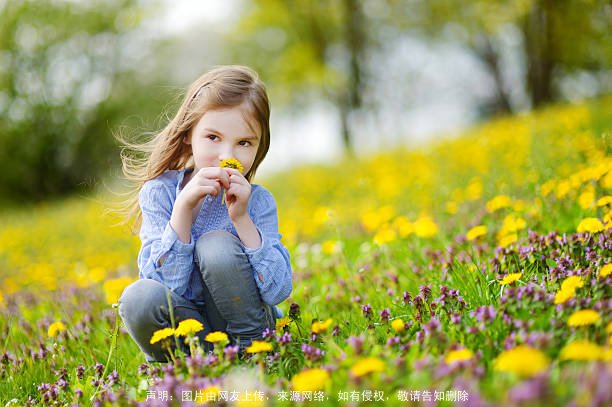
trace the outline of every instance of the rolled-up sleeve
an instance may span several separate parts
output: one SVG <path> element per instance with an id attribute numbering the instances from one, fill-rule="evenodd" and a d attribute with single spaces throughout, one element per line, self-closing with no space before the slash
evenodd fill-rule
<path id="1" fill-rule="evenodd" d="M 139 202 L 142 213 L 142 224 L 140 232 L 140 237 L 142 244 L 138 258 L 139 274 L 140 278 L 152 279 L 160 282 L 179 295 L 183 295 L 187 288 L 193 268 L 194 241 L 193 236 L 188 244 L 181 242 L 169 222 L 171 217 L 174 200 L 171 190 L 163 183 L 153 180 L 144 184 L 139 195 Z"/>
<path id="2" fill-rule="evenodd" d="M 257 284 L 263 301 L 268 304 L 275 305 L 286 299 L 292 291 L 292 273 L 289 252 L 280 241 L 281 236 L 278 230 L 278 221 L 276 204 L 272 195 L 259 185 L 253 192 L 249 206 L 249 213 L 259 232 L 262 242 L 261 246 L 255 249 L 245 248 L 245 252 L 253 268 L 255 280 Z"/>

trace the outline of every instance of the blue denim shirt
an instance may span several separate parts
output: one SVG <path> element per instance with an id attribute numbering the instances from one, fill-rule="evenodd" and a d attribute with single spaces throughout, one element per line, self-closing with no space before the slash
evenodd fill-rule
<path id="1" fill-rule="evenodd" d="M 202 285 L 197 266 L 194 260 L 194 251 L 195 243 L 202 234 L 214 230 L 225 230 L 237 236 L 226 207 L 222 202 L 222 194 L 205 198 L 200 211 L 191 228 L 191 239 L 188 244 L 182 243 L 169 223 L 174 203 L 181 189 L 181 185 L 187 170 L 171 170 L 144 184 L 139 195 L 139 201 L 142 214 L 142 223 L 140 234 L 142 245 L 138 258 L 139 274 L 140 278 L 152 279 L 160 282 L 176 293 L 191 301 L 198 303 L 202 302 Z M 248 205 L 248 212 L 259 232 L 262 242 L 261 246 L 255 249 L 242 247 L 253 269 L 253 275 L 264 303 L 274 306 L 286 299 L 292 291 L 292 273 L 288 251 L 280 241 L 281 237 L 278 231 L 278 225 L 276 204 L 271 193 L 261 186 L 253 184 Z M 278 308 L 274 307 L 277 318 L 283 315 Z"/>

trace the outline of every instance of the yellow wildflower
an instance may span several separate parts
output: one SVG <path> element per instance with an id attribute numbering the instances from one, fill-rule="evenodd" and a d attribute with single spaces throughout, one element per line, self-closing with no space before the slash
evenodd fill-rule
<path id="1" fill-rule="evenodd" d="M 202 323 L 194 319 L 189 318 L 180 322 L 174 333 L 178 336 L 186 336 L 190 334 L 199 332 L 204 328 Z"/>
<path id="2" fill-rule="evenodd" d="M 466 235 L 467 240 L 472 241 L 482 236 L 486 235 L 487 231 L 487 227 L 483 225 L 479 225 L 469 229 Z"/>
<path id="3" fill-rule="evenodd" d="M 574 289 L 570 289 L 566 290 L 561 289 L 555 294 L 554 303 L 555 304 L 559 304 L 564 303 L 570 299 L 575 295 L 575 291 Z"/>
<path id="4" fill-rule="evenodd" d="M 374 243 L 378 245 L 381 245 L 389 243 L 395 240 L 397 236 L 395 230 L 386 225 L 379 229 L 373 239 Z"/>
<path id="5" fill-rule="evenodd" d="M 400 333 L 404 331 L 405 329 L 405 325 L 404 321 L 400 318 L 396 319 L 395 319 L 391 322 L 391 326 L 394 331 L 398 333 Z"/>
<path id="6" fill-rule="evenodd" d="M 584 192 L 578 197 L 578 202 L 581 208 L 586 209 L 588 209 L 592 207 L 595 199 L 595 195 L 593 191 L 589 190 Z"/>
<path id="7" fill-rule="evenodd" d="M 250 346 L 246 348 L 246 352 L 249 353 L 254 353 L 267 352 L 272 350 L 273 348 L 271 344 L 267 342 L 254 340 Z"/>
<path id="8" fill-rule="evenodd" d="M 290 318 L 286 316 L 282 318 L 281 318 L 276 321 L 276 330 L 280 330 L 282 329 L 290 323 Z"/>
<path id="9" fill-rule="evenodd" d="M 561 286 L 561 290 L 568 290 L 575 291 L 576 288 L 580 288 L 584 285 L 582 280 L 581 277 L 577 276 L 574 275 L 569 277 L 564 280 Z"/>
<path id="10" fill-rule="evenodd" d="M 103 287 L 105 294 L 106 303 L 111 304 L 116 303 L 125 288 L 134 281 L 132 278 L 126 277 L 118 277 L 120 278 L 109 279 L 104 282 Z"/>
<path id="11" fill-rule="evenodd" d="M 510 197 L 509 197 L 505 195 L 499 195 L 488 201 L 485 206 L 488 212 L 491 213 L 503 208 L 510 206 L 512 202 Z"/>
<path id="12" fill-rule="evenodd" d="M 505 235 L 503 234 L 508 234 L 526 228 L 526 221 L 522 218 L 514 214 L 511 214 L 506 216 L 502 222 L 502 225 L 500 234 Z"/>
<path id="13" fill-rule="evenodd" d="M 557 198 L 561 199 L 565 197 L 570 191 L 572 188 L 572 186 L 568 180 L 561 180 L 557 185 L 555 191 Z"/>
<path id="14" fill-rule="evenodd" d="M 234 158 L 229 158 L 227 159 L 221 160 L 220 165 L 218 165 L 222 168 L 230 168 L 237 169 L 241 174 L 244 170 L 244 168 L 240 161 Z"/>
<path id="15" fill-rule="evenodd" d="M 228 335 L 224 332 L 219 331 L 215 331 L 215 332 L 208 333 L 205 338 L 205 341 L 213 343 L 216 343 L 224 341 L 228 341 Z"/>
<path id="16" fill-rule="evenodd" d="M 519 346 L 501 353 L 494 362 L 494 366 L 497 371 L 508 372 L 516 374 L 522 377 L 531 377 L 546 370 L 549 364 L 549 361 L 545 354 L 541 351 L 525 345 L 519 345 Z"/>
<path id="17" fill-rule="evenodd" d="M 405 216 L 397 216 L 393 221 L 392 225 L 397 231 L 401 237 L 406 237 L 414 232 L 414 228 L 413 223 L 408 220 Z"/>
<path id="18" fill-rule="evenodd" d="M 595 233 L 599 232 L 604 230 L 604 226 L 599 219 L 590 217 L 591 218 L 586 218 L 580 221 L 579 226 L 578 224 L 577 231 L 580 233 L 584 232 Z"/>
<path id="19" fill-rule="evenodd" d="M 560 360 L 576 360 L 587 361 L 598 360 L 602 358 L 604 354 L 604 349 L 596 344 L 586 340 L 578 340 L 565 345 L 562 349 L 559 356 Z"/>
<path id="20" fill-rule="evenodd" d="M 597 206 L 606 206 L 612 204 L 612 196 L 611 196 L 608 195 L 598 199 L 596 203 Z"/>
<path id="21" fill-rule="evenodd" d="M 498 245 L 504 248 L 505 248 L 514 243 L 518 240 L 518 236 L 516 233 L 512 233 L 508 235 L 498 236 Z"/>
<path id="22" fill-rule="evenodd" d="M 595 311 L 590 309 L 580 310 L 575 312 L 569 317 L 568 321 L 568 325 L 574 327 L 590 325 L 596 323 L 600 318 L 599 313 Z"/>
<path id="23" fill-rule="evenodd" d="M 612 321 L 608 323 L 606 327 L 606 331 L 608 334 L 612 334 Z"/>
<path id="24" fill-rule="evenodd" d="M 414 228 L 414 233 L 419 237 L 432 237 L 436 235 L 438 231 L 438 226 L 429 216 L 424 216 L 417 219 L 413 224 Z"/>
<path id="25" fill-rule="evenodd" d="M 501 285 L 506 285 L 511 284 L 519 280 L 523 274 L 524 273 L 520 272 L 518 273 L 513 273 L 509 274 L 502 279 L 499 283 Z"/>
<path id="26" fill-rule="evenodd" d="M 150 344 L 154 344 L 173 335 L 174 335 L 174 329 L 170 328 L 164 328 L 159 330 L 155 331 L 150 341 Z"/>
<path id="27" fill-rule="evenodd" d="M 450 201 L 446 203 L 446 212 L 452 215 L 456 214 L 457 213 L 459 208 L 457 203 L 453 201 Z"/>
<path id="28" fill-rule="evenodd" d="M 353 366 L 350 370 L 352 375 L 356 377 L 361 377 L 374 372 L 383 372 L 386 368 L 384 362 L 377 358 L 371 357 L 360 360 L 355 364 Z"/>
<path id="29" fill-rule="evenodd" d="M 240 407 L 261 407 L 265 406 L 265 402 L 264 400 L 257 397 L 251 398 L 247 398 L 247 396 L 242 397 L 244 398 L 240 398 L 235 401 L 235 406 Z M 251 391 L 251 392 L 247 390 L 244 394 L 254 394 L 255 390 Z"/>
<path id="30" fill-rule="evenodd" d="M 445 358 L 445 363 L 448 364 L 452 364 L 456 362 L 466 361 L 467 360 L 471 359 L 474 355 L 472 351 L 466 348 L 462 348 L 464 349 L 454 350 L 449 352 Z"/>
<path id="31" fill-rule="evenodd" d="M 330 375 L 326 370 L 318 368 L 313 368 L 304 370 L 294 375 L 291 382 L 293 390 L 298 392 L 309 391 L 318 391 L 323 390 L 330 379 Z"/>
<path id="32" fill-rule="evenodd" d="M 331 240 L 327 240 L 321 245 L 321 249 L 324 254 L 329 255 L 330 255 L 338 251 L 339 251 L 339 249 L 340 245 L 338 241 Z"/>
<path id="33" fill-rule="evenodd" d="M 202 389 L 199 393 L 198 391 L 198 396 L 199 398 L 201 394 L 201 400 L 205 402 L 206 401 L 216 401 L 221 389 L 219 387 L 215 386 L 209 386 L 209 387 Z"/>
<path id="34" fill-rule="evenodd" d="M 323 322 L 317 321 L 313 322 L 311 327 L 311 331 L 316 334 L 318 334 L 327 330 L 332 323 L 334 321 L 330 318 Z"/>
<path id="35" fill-rule="evenodd" d="M 64 331 L 66 330 L 66 326 L 60 321 L 56 322 L 54 322 L 49 326 L 48 331 L 48 336 L 51 337 L 55 337 L 60 331 Z"/>
<path id="36" fill-rule="evenodd" d="M 606 277 L 612 273 L 612 263 L 608 263 L 601 268 L 599 274 L 600 277 Z"/>
<path id="37" fill-rule="evenodd" d="M 553 180 L 549 180 L 541 185 L 541 193 L 544 197 L 548 195 L 554 190 L 555 186 L 555 181 Z"/>

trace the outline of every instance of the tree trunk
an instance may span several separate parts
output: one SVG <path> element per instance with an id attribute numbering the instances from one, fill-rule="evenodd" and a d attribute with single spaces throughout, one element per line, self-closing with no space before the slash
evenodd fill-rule
<path id="1" fill-rule="evenodd" d="M 540 0 L 535 2 L 530 12 L 526 17 L 522 29 L 523 29 L 525 53 L 527 65 L 527 84 L 532 106 L 534 108 L 550 102 L 554 99 L 552 84 L 552 76 L 555 66 L 555 62 L 552 33 L 551 10 L 553 6 L 549 0 Z"/>
<path id="2" fill-rule="evenodd" d="M 496 90 L 495 98 L 492 104 L 492 113 L 497 114 L 512 113 L 513 111 L 508 93 L 506 90 L 499 62 L 499 55 L 493 46 L 490 38 L 486 35 L 481 35 L 476 42 L 476 53 L 483 62 L 486 65 L 494 79 Z"/>
<path id="3" fill-rule="evenodd" d="M 350 127 L 349 118 L 351 112 L 355 112 L 361 107 L 362 103 L 361 93 L 363 80 L 363 55 L 366 47 L 365 20 L 361 8 L 360 0 L 343 0 L 346 24 L 345 39 L 345 43 L 349 53 L 348 80 L 348 88 L 339 107 L 341 117 L 342 131 L 342 138 L 345 150 L 348 154 L 352 154 L 353 150 L 353 136 Z"/>

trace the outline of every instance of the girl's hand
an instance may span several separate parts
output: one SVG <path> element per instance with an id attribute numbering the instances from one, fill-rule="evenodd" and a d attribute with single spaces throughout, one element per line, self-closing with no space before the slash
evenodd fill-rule
<path id="1" fill-rule="evenodd" d="M 206 167 L 200 169 L 197 173 L 193 173 L 191 178 L 177 197 L 177 202 L 191 210 L 194 209 L 201 200 L 208 195 L 216 196 L 220 193 L 222 188 L 230 188 L 230 179 L 229 174 L 225 170 L 218 167 Z"/>
<path id="2" fill-rule="evenodd" d="M 248 216 L 247 211 L 248 202 L 251 191 L 251 186 L 247 179 L 237 170 L 232 168 L 222 168 L 227 174 L 229 178 L 229 186 L 225 192 L 225 199 L 230 219 L 234 222 L 238 221 L 246 215 Z"/>

